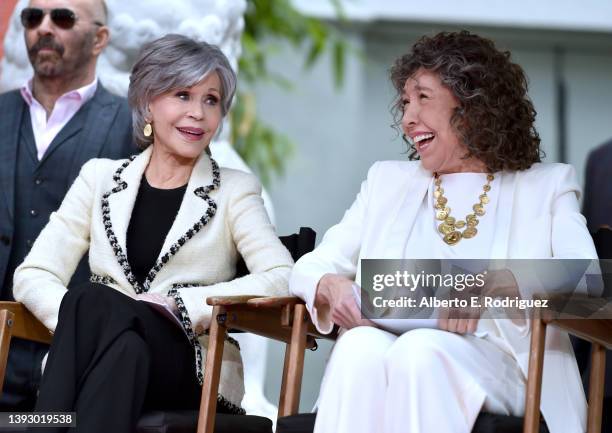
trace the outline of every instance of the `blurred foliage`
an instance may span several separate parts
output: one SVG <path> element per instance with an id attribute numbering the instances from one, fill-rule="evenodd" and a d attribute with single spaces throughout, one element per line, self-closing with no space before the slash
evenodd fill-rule
<path id="1" fill-rule="evenodd" d="M 239 87 L 235 106 L 232 111 L 232 122 L 231 141 L 237 151 L 251 168 L 259 175 L 264 185 L 268 185 L 274 175 L 283 175 L 286 162 L 293 152 L 294 144 L 290 138 L 274 129 L 260 120 L 257 115 L 255 98 L 252 88 L 255 83 L 271 82 L 291 92 L 292 81 L 283 76 L 281 71 L 269 71 L 267 63 L 268 58 L 278 50 L 281 43 L 288 43 L 296 49 L 306 47 L 307 52 L 303 67 L 307 69 L 315 65 L 326 51 L 331 52 L 334 78 L 337 87 L 342 86 L 347 48 L 346 41 L 334 27 L 318 19 L 304 16 L 293 7 L 290 0 L 248 0 L 248 6 L 245 15 L 245 26 L 242 38 L 242 54 L 239 60 Z M 340 0 L 330 0 L 339 18 L 343 19 Z"/>

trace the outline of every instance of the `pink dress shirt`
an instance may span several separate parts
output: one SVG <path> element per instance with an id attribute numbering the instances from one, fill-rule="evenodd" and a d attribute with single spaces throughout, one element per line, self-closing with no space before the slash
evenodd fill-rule
<path id="1" fill-rule="evenodd" d="M 32 80 L 29 80 L 21 89 L 21 93 L 29 108 L 33 132 L 37 149 L 37 156 L 39 161 L 42 159 L 46 151 L 53 140 L 62 129 L 86 102 L 93 97 L 96 91 L 98 83 L 97 77 L 93 82 L 80 88 L 68 92 L 62 95 L 56 102 L 51 113 L 48 117 L 45 109 L 33 96 L 32 91 Z"/>

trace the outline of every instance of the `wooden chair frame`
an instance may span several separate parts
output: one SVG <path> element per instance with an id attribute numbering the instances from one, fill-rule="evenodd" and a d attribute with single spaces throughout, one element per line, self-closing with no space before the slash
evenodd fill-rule
<path id="1" fill-rule="evenodd" d="M 215 396 L 218 388 L 224 337 L 229 328 L 239 329 L 287 343 L 284 363 L 278 417 L 297 414 L 304 363 L 304 350 L 316 346 L 315 338 L 326 338 L 335 339 L 335 335 L 320 335 L 310 320 L 303 301 L 294 297 L 263 298 L 249 297 L 213 297 L 206 300 L 214 309 L 210 335 L 210 347 L 205 366 L 206 373 L 203 388 L 203 401 L 198 424 L 205 427 L 197 433 L 213 433 L 216 404 Z M 533 321 L 530 348 L 523 433 L 538 433 L 540 426 L 540 403 L 546 330 L 549 325 L 559 327 L 569 333 L 592 343 L 591 370 L 589 384 L 587 433 L 601 433 L 605 370 L 605 349 L 612 349 L 612 319 L 555 318 L 545 314 L 539 314 Z M 210 396 L 204 401 L 204 394 Z M 611 312 L 605 317 L 612 317 Z"/>
<path id="2" fill-rule="evenodd" d="M 50 344 L 52 340 L 52 333 L 28 311 L 23 304 L 15 302 L 0 302 L 0 391 L 3 388 L 10 344 L 12 336 L 43 343 Z"/>
<path id="3" fill-rule="evenodd" d="M 225 336 L 230 328 L 249 332 L 286 343 L 286 348 L 279 404 L 278 417 L 293 415 L 298 412 L 304 363 L 305 350 L 316 348 L 316 338 L 335 339 L 336 335 L 320 335 L 311 322 L 303 301 L 295 297 L 271 297 L 236 296 L 207 298 L 207 303 L 213 307 L 213 319 L 211 323 L 208 352 L 206 358 L 201 402 L 198 422 L 197 433 L 214 433 L 217 398 Z M 592 343 L 587 433 L 601 433 L 606 349 L 612 349 L 612 319 L 559 319 L 543 316 L 533 319 L 523 433 L 538 433 L 540 423 L 540 403 L 546 327 L 553 325 Z M 45 343 L 52 342 L 52 334 L 22 304 L 14 302 L 0 302 L 0 388 L 3 384 L 8 356 L 10 341 L 13 336 Z"/>
<path id="4" fill-rule="evenodd" d="M 297 298 L 264 298 L 249 296 L 237 296 L 229 298 L 209 298 L 214 303 L 213 316 L 209 338 L 210 344 L 206 360 L 203 389 L 198 420 L 197 433 L 214 432 L 215 415 L 222 357 L 225 337 L 228 329 L 238 329 L 269 337 L 287 343 L 283 381 L 283 388 L 279 403 L 279 416 L 297 413 L 305 349 L 315 347 L 316 343 L 313 337 L 306 337 L 307 333 L 323 338 L 307 321 L 308 315 L 304 306 Z M 47 328 L 32 315 L 23 304 L 16 302 L 0 302 L 0 391 L 3 387 L 11 338 L 16 337 L 48 344 L 52 342 L 52 335 Z"/>

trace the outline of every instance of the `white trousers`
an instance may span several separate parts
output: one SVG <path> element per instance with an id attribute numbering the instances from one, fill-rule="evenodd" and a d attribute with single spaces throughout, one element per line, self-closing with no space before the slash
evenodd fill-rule
<path id="1" fill-rule="evenodd" d="M 314 433 L 470 433 L 480 410 L 509 415 L 522 416 L 524 409 L 525 379 L 513 357 L 489 340 L 470 335 L 465 336 L 434 329 L 417 329 L 399 336 L 371 327 L 359 327 L 348 331 L 339 338 L 333 349 L 322 383 Z"/>

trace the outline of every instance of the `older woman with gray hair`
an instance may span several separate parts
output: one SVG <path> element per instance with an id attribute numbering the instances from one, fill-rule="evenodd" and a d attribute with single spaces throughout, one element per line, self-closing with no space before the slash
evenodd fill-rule
<path id="1" fill-rule="evenodd" d="M 16 270 L 14 294 L 54 335 L 36 407 L 36 411 L 78 411 L 77 432 L 132 432 L 143 409 L 198 408 L 203 377 L 202 361 L 207 345 L 211 308 L 204 303 L 208 295 L 285 295 L 292 258 L 275 234 L 260 197 L 261 187 L 254 175 L 218 167 L 207 148 L 230 108 L 237 80 L 224 54 L 216 47 L 178 35 L 168 35 L 144 46 L 131 75 L 129 92 L 136 142 L 145 150 L 139 155 L 123 161 L 96 159 L 85 164 L 58 211 L 53 214 L 22 265 Z M 239 413 L 244 390 L 239 349 L 234 341 L 226 341 L 221 377 L 218 411 Z M 66 287 L 72 273 L 88 249 L 92 282 L 68 291 Z M 241 255 L 251 273 L 247 276 L 233 280 L 237 261 Z"/>

